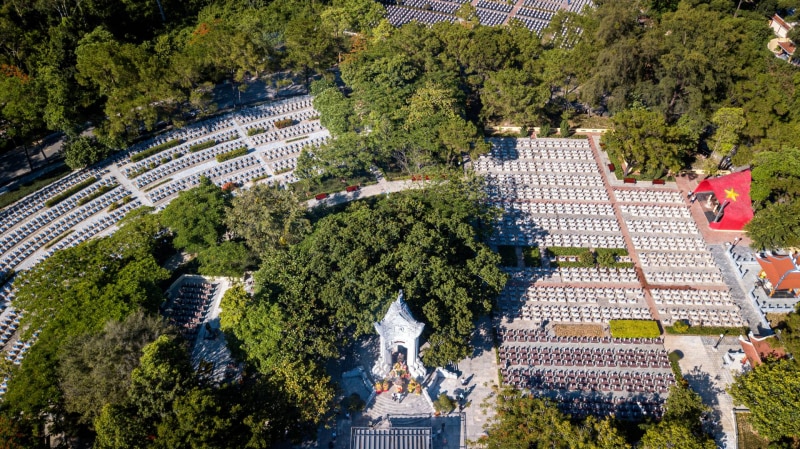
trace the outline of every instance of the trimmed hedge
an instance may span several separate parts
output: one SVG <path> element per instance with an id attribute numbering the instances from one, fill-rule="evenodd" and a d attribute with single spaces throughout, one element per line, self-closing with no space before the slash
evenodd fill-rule
<path id="1" fill-rule="evenodd" d="M 252 136 L 263 133 L 266 131 L 264 128 L 260 127 L 254 127 L 256 128 L 251 128 L 247 130 L 247 136 Z"/>
<path id="2" fill-rule="evenodd" d="M 589 249 L 582 247 L 557 247 L 548 247 L 547 252 L 552 256 L 577 256 L 582 253 Z"/>
<path id="3" fill-rule="evenodd" d="M 248 153 L 248 148 L 243 146 L 227 152 L 217 155 L 216 158 L 217 162 L 219 163 L 245 155 Z"/>
<path id="4" fill-rule="evenodd" d="M 87 196 L 80 199 L 77 203 L 78 206 L 81 206 L 95 199 L 108 192 L 116 187 L 116 185 L 108 186 L 110 185 L 104 185 L 97 190 L 93 193 Z"/>
<path id="5" fill-rule="evenodd" d="M 89 186 L 98 181 L 98 178 L 93 177 L 79 183 L 59 194 L 46 201 L 45 204 L 46 207 L 51 207 L 63 201 L 69 197 Z"/>
<path id="6" fill-rule="evenodd" d="M 612 337 L 617 338 L 656 338 L 660 336 L 661 332 L 657 321 L 653 320 L 610 320 L 609 324 Z"/>
<path id="7" fill-rule="evenodd" d="M 60 235 L 46 244 L 44 246 L 45 250 L 50 248 L 71 234 L 75 232 L 74 228 L 69 230 Z"/>
<path id="8" fill-rule="evenodd" d="M 278 120 L 273 123 L 275 127 L 276 128 L 280 129 L 285 128 L 291 126 L 295 124 L 295 120 L 291 119 L 281 119 L 283 120 Z"/>
<path id="9" fill-rule="evenodd" d="M 748 327 L 745 326 L 741 327 L 723 327 L 701 326 L 690 326 L 684 331 L 679 330 L 681 329 L 676 330 L 674 325 L 670 326 L 665 326 L 665 332 L 669 334 L 678 335 L 702 335 L 709 336 L 730 335 L 738 336 L 739 335 L 747 335 L 749 331 Z"/>
<path id="10" fill-rule="evenodd" d="M 501 266 L 510 267 L 517 267 L 518 263 L 516 252 L 516 247 L 507 245 L 498 245 L 498 252 L 501 258 Z"/>
<path id="11" fill-rule="evenodd" d="M 189 148 L 189 152 L 193 152 L 192 153 L 204 150 L 212 147 L 216 145 L 217 143 L 215 139 L 211 139 L 211 140 L 204 142 L 192 145 Z"/>
<path id="12" fill-rule="evenodd" d="M 525 265 L 528 267 L 541 267 L 541 255 L 539 247 L 523 247 L 523 254 Z"/>
<path id="13" fill-rule="evenodd" d="M 183 139 L 175 139 L 150 148 L 141 152 L 131 155 L 131 162 L 137 162 L 150 156 L 170 148 L 174 147 L 183 143 Z"/>

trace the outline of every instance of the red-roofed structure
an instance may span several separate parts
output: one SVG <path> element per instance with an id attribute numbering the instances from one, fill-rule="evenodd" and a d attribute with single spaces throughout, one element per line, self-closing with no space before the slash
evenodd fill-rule
<path id="1" fill-rule="evenodd" d="M 780 359 L 786 357 L 785 351 L 781 348 L 775 348 L 770 345 L 769 341 L 774 336 L 759 337 L 755 337 L 752 333 L 747 337 L 739 336 L 740 344 L 751 366 L 754 367 L 763 363 L 765 359 L 772 358 Z"/>
<path id="2" fill-rule="evenodd" d="M 703 180 L 694 191 L 695 194 L 700 193 L 712 192 L 719 205 L 715 218 L 710 220 L 709 227 L 715 230 L 740 231 L 753 217 L 753 211 L 750 196 L 751 170 L 746 170 L 715 178 Z"/>
<path id="3" fill-rule="evenodd" d="M 756 259 L 762 269 L 760 277 L 769 283 L 768 288 L 771 288 L 771 294 L 778 290 L 791 290 L 800 289 L 800 268 L 797 264 L 797 258 L 792 255 L 768 255 L 766 256 L 756 255 Z"/>
<path id="4" fill-rule="evenodd" d="M 778 14 L 774 14 L 769 24 L 776 36 L 783 38 L 786 38 L 788 33 L 793 27 L 793 26 L 785 22 Z"/>

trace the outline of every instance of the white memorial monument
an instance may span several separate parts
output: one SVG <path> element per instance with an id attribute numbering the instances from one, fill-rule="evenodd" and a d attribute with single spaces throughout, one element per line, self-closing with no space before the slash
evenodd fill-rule
<path id="1" fill-rule="evenodd" d="M 380 378 L 386 377 L 392 369 L 393 362 L 392 355 L 401 345 L 407 350 L 406 361 L 409 372 L 415 377 L 425 376 L 425 370 L 419 358 L 418 351 L 418 339 L 424 329 L 424 324 L 417 321 L 413 318 L 406 304 L 401 290 L 396 301 L 392 303 L 383 320 L 374 324 L 376 330 L 380 338 L 380 347 L 379 358 L 373 370 L 373 374 Z"/>

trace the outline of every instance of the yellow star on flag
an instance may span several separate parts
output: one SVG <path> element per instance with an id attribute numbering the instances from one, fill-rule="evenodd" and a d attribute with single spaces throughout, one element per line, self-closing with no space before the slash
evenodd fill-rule
<path id="1" fill-rule="evenodd" d="M 740 194 L 736 192 L 733 188 L 731 188 L 725 190 L 726 198 L 731 200 L 735 202 Z"/>

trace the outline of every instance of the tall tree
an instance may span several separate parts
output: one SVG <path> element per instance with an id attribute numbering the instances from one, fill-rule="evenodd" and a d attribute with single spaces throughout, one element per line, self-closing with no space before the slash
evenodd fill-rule
<path id="1" fill-rule="evenodd" d="M 800 423 L 794 418 L 799 412 L 800 396 L 800 370 L 795 362 L 790 360 L 779 360 L 758 365 L 750 372 L 737 376 L 729 388 L 729 392 L 737 404 L 744 405 L 750 409 L 750 419 L 753 426 L 762 436 L 771 440 L 779 440 L 784 437 L 800 439 Z"/>
<path id="2" fill-rule="evenodd" d="M 225 230 L 224 221 L 226 213 L 226 207 L 230 199 L 230 194 L 213 184 L 210 179 L 203 177 L 197 187 L 189 190 L 180 192 L 179 196 L 168 205 L 162 213 L 162 221 L 174 234 L 173 243 L 175 247 L 194 253 L 217 244 Z"/>

